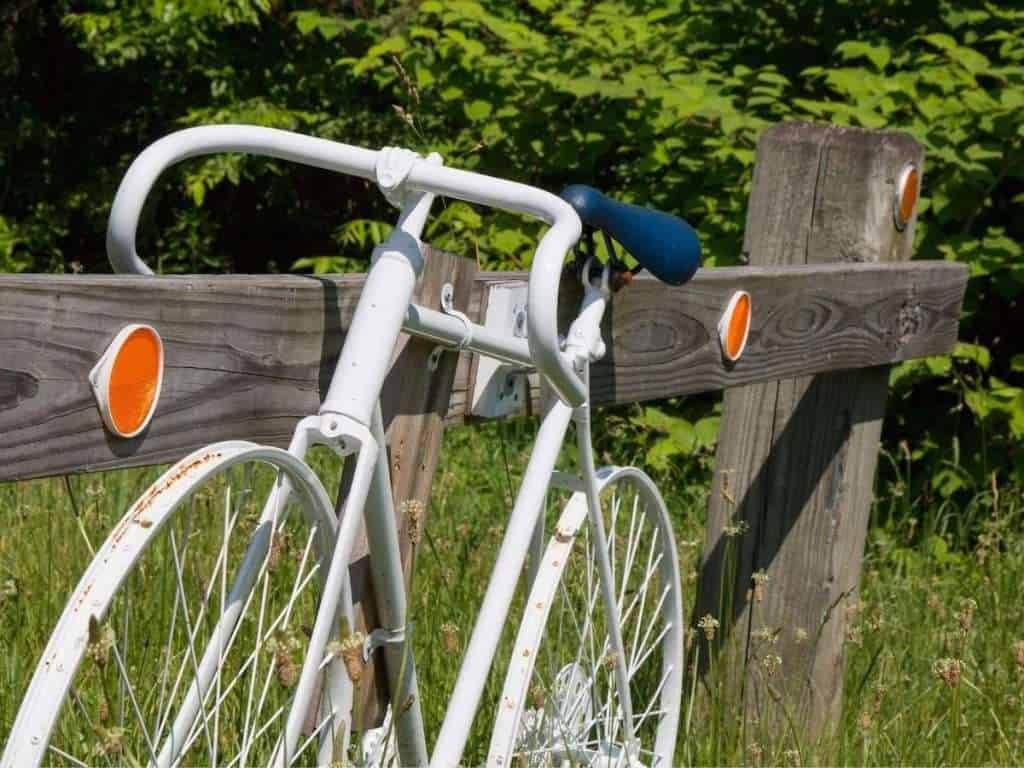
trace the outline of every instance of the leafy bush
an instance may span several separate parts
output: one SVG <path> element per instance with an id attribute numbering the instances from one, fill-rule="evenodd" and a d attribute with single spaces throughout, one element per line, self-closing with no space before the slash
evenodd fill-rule
<path id="1" fill-rule="evenodd" d="M 570 182 L 589 182 L 622 198 L 682 214 L 699 227 L 711 266 L 742 262 L 741 236 L 757 137 L 771 122 L 806 119 L 908 131 L 927 148 L 916 256 L 959 260 L 972 267 L 960 336 L 969 342 L 948 358 L 909 362 L 894 369 L 888 440 L 904 439 L 929 470 L 918 474 L 919 491 L 944 497 L 986 485 L 992 473 L 1024 483 L 1024 360 L 1017 330 L 1024 277 L 1021 248 L 1024 159 L 1024 12 L 992 3 L 925 0 L 743 2 L 566 0 L 416 2 L 249 0 L 59 0 L 21 5 L 0 14 L 0 156 L 5 180 L 0 189 L 0 270 L 103 269 L 104 220 L 120 175 L 141 147 L 174 128 L 211 122 L 254 122 L 371 146 L 398 144 L 442 152 L 449 163 L 556 189 Z M 193 161 L 168 175 L 148 209 L 140 245 L 167 271 L 353 270 L 386 232 L 393 213 L 367 184 L 260 159 L 233 156 Z M 432 223 L 427 237 L 442 247 L 475 256 L 489 269 L 527 267 L 538 229 L 510 216 L 451 202 Z M 709 452 L 706 434 L 713 399 L 638 411 L 616 423 L 656 463 Z"/>

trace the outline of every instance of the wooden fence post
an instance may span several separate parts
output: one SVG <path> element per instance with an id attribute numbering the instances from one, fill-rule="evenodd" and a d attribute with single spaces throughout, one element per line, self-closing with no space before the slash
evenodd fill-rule
<path id="1" fill-rule="evenodd" d="M 737 670 L 719 681 L 725 694 L 742 697 L 746 717 L 778 724 L 777 698 L 806 738 L 822 734 L 841 714 L 845 630 L 856 617 L 858 587 L 888 381 L 887 365 L 746 386 L 727 391 L 710 501 L 695 621 L 709 614 L 720 621 L 718 670 Z M 922 173 L 923 148 L 905 134 L 796 123 L 772 127 L 760 138 L 746 225 L 744 251 L 752 266 L 775 266 L 829 262 L 909 260 L 913 242 L 915 215 L 900 230 L 894 220 L 894 200 L 902 170 L 911 162 Z M 772 317 L 759 320 L 779 336 L 806 332 L 806 326 L 842 325 L 844 312 L 822 300 L 795 315 L 780 313 L 776 329 Z M 899 330 L 888 341 L 895 349 L 904 344 L 921 321 L 921 309 L 910 300 L 899 308 Z M 706 659 L 707 643 L 701 642 L 701 656 Z"/>

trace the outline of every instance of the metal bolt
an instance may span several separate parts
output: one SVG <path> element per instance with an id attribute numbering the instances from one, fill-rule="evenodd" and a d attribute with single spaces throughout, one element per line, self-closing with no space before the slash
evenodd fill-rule
<path id="1" fill-rule="evenodd" d="M 524 311 L 520 310 L 515 314 L 514 327 L 514 336 L 521 338 L 525 336 L 526 314 Z"/>
<path id="2" fill-rule="evenodd" d="M 432 350 L 427 362 L 428 370 L 432 371 L 436 371 L 439 366 L 441 357 L 444 351 L 444 347 L 438 346 Z"/>

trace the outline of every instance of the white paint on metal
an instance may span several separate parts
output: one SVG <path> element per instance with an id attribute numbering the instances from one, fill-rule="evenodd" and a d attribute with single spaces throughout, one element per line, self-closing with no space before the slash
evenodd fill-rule
<path id="1" fill-rule="evenodd" d="M 508 615 L 518 576 L 522 571 L 538 517 L 542 512 L 550 477 L 572 415 L 572 409 L 560 401 L 556 401 L 541 423 L 534 450 L 531 455 L 473 631 L 468 644 L 431 760 L 433 768 L 453 768 L 459 765 L 466 740 L 484 688 L 500 636 L 494 629 L 503 625 Z"/>
<path id="2" fill-rule="evenodd" d="M 300 459 L 282 450 L 243 441 L 227 441 L 213 444 L 190 454 L 166 471 L 127 512 L 108 537 L 81 578 L 52 634 L 20 707 L 0 764 L 5 768 L 39 765 L 45 756 L 50 735 L 87 646 L 90 618 L 105 616 L 118 590 L 150 543 L 181 503 L 200 484 L 213 475 L 233 465 L 250 461 L 265 462 L 279 469 L 288 479 L 311 524 L 322 526 L 321 530 L 330 531 L 333 527 L 332 505 L 317 477 Z M 332 536 L 323 536 L 321 554 L 326 556 L 330 549 Z"/>
<path id="3" fill-rule="evenodd" d="M 678 573 L 678 563 L 667 510 L 651 479 L 635 468 L 603 467 L 595 473 L 599 493 L 615 495 L 615 485 L 626 480 L 636 486 L 637 494 L 629 525 L 630 534 L 621 567 L 624 572 L 642 566 L 644 588 L 623 607 L 627 594 L 622 591 L 617 600 L 622 627 L 635 620 L 636 627 L 630 647 L 635 654 L 646 648 L 642 656 L 628 659 L 630 676 L 649 659 L 655 648 L 661 654 L 661 679 L 651 701 L 643 703 L 642 712 L 634 718 L 638 729 L 649 717 L 659 717 L 655 744 L 640 745 L 639 757 L 635 746 L 630 755 L 621 745 L 604 744 L 583 748 L 564 741 L 575 732 L 582 740 L 599 721 L 613 718 L 609 703 L 588 702 L 578 694 L 590 686 L 576 685 L 577 695 L 570 694 L 569 676 L 579 684 L 593 675 L 577 659 L 564 665 L 559 673 L 565 684 L 556 690 L 556 697 L 572 698 L 572 706 L 567 711 L 571 727 L 554 729 L 554 748 L 544 764 L 560 764 L 563 759 L 586 765 L 650 764 L 664 768 L 671 765 L 679 719 L 680 698 L 682 693 L 683 609 Z M 543 644 L 552 607 L 559 598 L 559 584 L 566 576 L 573 548 L 581 546 L 579 534 L 588 523 L 588 496 L 583 490 L 575 492 L 566 504 L 542 560 L 543 564 L 527 600 L 496 713 L 487 766 L 507 768 L 516 764 L 512 757 L 521 739 L 537 734 L 546 713 L 533 708 L 530 695 L 537 655 L 544 656 Z M 637 644 L 641 626 L 647 630 L 658 623 L 635 614 L 638 601 L 642 607 L 655 571 L 665 586 L 654 609 L 661 618 L 662 629 L 648 645 L 649 634 Z M 651 545 L 645 564 L 637 557 L 640 544 Z M 585 720 L 576 719 L 583 709 L 591 710 Z M 581 606 L 580 621 L 587 619 L 586 606 Z M 612 520 L 623 512 L 613 506 Z M 651 535 L 655 540 L 640 540 L 642 533 Z M 596 573 L 587 576 L 596 582 Z"/>
<path id="4" fill-rule="evenodd" d="M 264 729 L 287 717 L 273 765 L 285 765 L 296 753 L 338 609 L 351 610 L 347 566 L 364 513 L 375 583 L 382 599 L 381 623 L 391 631 L 405 626 L 405 596 L 378 398 L 401 329 L 526 368 L 534 365 L 559 398 L 545 416 L 459 673 L 431 764 L 445 767 L 458 765 L 498 643 L 494 628 L 506 621 L 516 580 L 530 549 L 536 549 L 547 489 L 573 410 L 586 411 L 588 364 L 605 353 L 599 326 L 608 301 L 607 272 L 597 286 L 584 279 L 585 301 L 563 344 L 557 332 L 557 298 L 564 257 L 580 236 L 581 224 L 574 210 L 558 197 L 527 185 L 441 166 L 438 155 L 422 159 L 406 150 L 373 151 L 276 130 L 249 126 L 214 126 L 181 131 L 157 142 L 135 160 L 117 192 L 108 228 L 107 251 L 116 272 L 151 273 L 135 252 L 135 235 L 141 210 L 152 184 L 166 167 L 189 157 L 228 151 L 262 154 L 376 180 L 387 198 L 403 207 L 395 231 L 378 249 L 320 414 L 300 422 L 288 453 L 240 442 L 211 445 L 218 462 L 261 459 L 275 463 L 316 509 L 332 509 L 315 477 L 301 459 L 310 443 L 325 443 L 344 455 L 355 454 L 355 471 L 332 552 L 322 552 L 322 599 L 291 709 L 278 711 Z M 424 262 L 420 238 L 434 194 L 532 215 L 550 224 L 534 255 L 527 291 L 494 289 L 483 326 L 466 318 L 411 305 L 412 289 Z M 43 696 L 53 696 L 53 672 L 66 677 L 61 699 L 85 646 L 79 626 L 77 640 L 63 620 L 53 635 L 62 639 L 44 654 L 5 753 L 3 766 L 30 753 L 40 759 L 50 731 L 40 732 L 37 709 Z M 407 642 L 384 645 L 395 700 L 413 703 L 397 722 L 397 742 L 402 763 L 423 765 L 426 755 L 414 667 Z M 607 469 L 594 472 L 590 456 L 582 476 L 564 480 L 576 490 L 549 546 L 551 552 L 567 552 L 599 488 L 621 476 L 637 477 L 662 514 L 658 530 L 672 540 L 662 501 L 645 476 L 635 470 Z M 643 711 L 660 717 L 659 736 L 677 727 L 681 672 L 669 666 L 661 683 L 663 706 Z M 132 559 L 113 572 L 91 565 L 64 614 L 87 614 L 82 605 L 109 590 L 110 575 L 132 565 Z M 664 642 L 674 659 L 682 657 L 681 598 L 677 588 L 663 595 L 658 610 L 673 618 Z M 350 711 L 319 711 L 313 738 L 321 738 L 320 761 L 331 754 L 323 746 Z M 560 556 L 536 568 L 533 594 L 557 585 L 568 557 Z M 551 599 L 530 605 L 519 636 L 536 638 L 544 626 Z M 190 486 L 203 476 L 188 460 L 214 461 L 199 451 L 176 466 L 184 475 L 172 481 Z M 495 363 L 478 378 L 481 403 L 489 382 L 502 382 L 502 364 Z M 679 576 L 674 553 L 648 564 L 667 578 Z M 524 403 L 530 392 L 517 381 L 498 400 Z M 522 713 L 522 691 L 504 698 L 501 709 Z M 566 697 L 585 671 L 566 666 Z M 606 587 L 611 616 L 630 614 Z M 588 720 L 611 716 L 595 702 L 585 712 Z M 536 642 L 522 648 L 516 659 L 533 659 Z M 131 542 L 122 523 L 109 540 Z M 196 739 L 202 732 L 194 716 L 186 737 Z M 618 668 L 643 663 L 620 654 Z M 630 565 L 637 554 L 634 549 L 623 555 Z M 624 756 L 608 754 L 613 763 Z"/>
<path id="5" fill-rule="evenodd" d="M 528 185 L 440 165 L 437 155 L 413 162 L 397 186 L 405 190 L 403 214 L 395 231 L 415 232 L 414 239 L 419 236 L 428 211 L 420 209 L 406 215 L 413 192 L 420 192 L 423 200 L 439 195 L 529 215 L 551 225 L 540 241 L 534 255 L 529 280 L 527 323 L 529 346 L 533 361 L 562 400 L 573 407 L 585 401 L 587 393 L 572 359 L 562 353 L 557 328 L 558 291 L 564 258 L 581 236 L 582 225 L 574 209 L 558 196 Z M 135 159 L 119 186 L 108 223 L 107 252 L 115 272 L 153 274 L 135 251 L 135 237 L 143 205 L 158 177 L 170 166 L 187 158 L 226 152 L 238 152 L 269 156 L 377 181 L 380 152 L 275 129 L 242 125 L 192 127 L 169 135 L 154 143 Z M 381 318 L 373 329 L 378 345 L 391 351 L 391 323 Z M 368 426 L 372 406 L 367 407 L 358 394 L 349 415 Z M 370 296 L 402 305 L 402 313 L 410 304 L 402 289 L 398 296 L 372 291 Z M 353 390 L 372 390 L 373 378 L 360 376 L 350 383 Z M 411 250 L 403 243 L 391 241 L 391 249 L 400 255 Z M 352 378 L 352 369 L 346 369 L 346 377 Z"/>

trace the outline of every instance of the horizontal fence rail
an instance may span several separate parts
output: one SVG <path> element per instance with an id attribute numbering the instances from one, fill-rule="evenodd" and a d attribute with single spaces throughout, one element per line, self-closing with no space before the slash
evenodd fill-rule
<path id="1" fill-rule="evenodd" d="M 326 388 L 363 283 L 363 276 L 233 276 L 147 277 L 44 275 L 1 275 L 0 280 L 0 432 L 3 442 L 0 481 L 166 462 L 209 442 L 230 438 L 285 445 L 298 418 L 315 411 Z M 650 400 L 832 370 L 868 367 L 952 350 L 968 270 L 962 265 L 945 262 L 916 262 L 904 264 L 852 264 L 766 268 L 702 269 L 689 284 L 674 289 L 642 275 L 614 298 L 606 323 L 607 356 L 592 368 L 592 399 L 599 405 Z M 151 323 L 163 335 L 166 351 L 165 385 L 152 425 L 138 438 L 122 440 L 105 433 L 86 376 L 117 331 L 129 322 Z M 751 293 L 754 309 L 748 349 L 736 364 L 726 365 L 718 345 L 717 324 L 730 296 L 740 288 Z M 448 423 L 468 421 L 475 362 L 462 353 L 446 415 Z M 523 273 L 480 273 L 475 278 L 466 314 L 481 323 L 491 286 L 527 280 Z M 575 311 L 579 287 L 567 287 L 560 303 L 566 318 Z"/>

